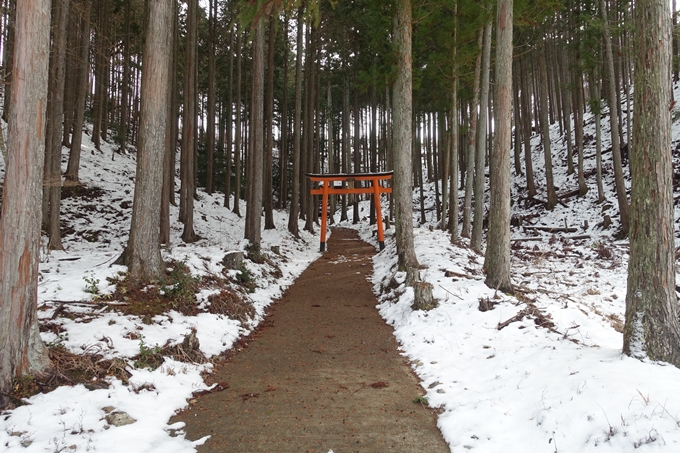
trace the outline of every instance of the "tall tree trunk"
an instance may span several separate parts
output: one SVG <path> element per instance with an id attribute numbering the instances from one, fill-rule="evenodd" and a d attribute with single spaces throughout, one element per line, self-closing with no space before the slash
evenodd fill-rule
<path id="1" fill-rule="evenodd" d="M 525 168 L 527 192 L 529 198 L 533 198 L 537 194 L 534 178 L 531 146 L 532 128 L 531 113 L 532 115 L 529 76 L 527 59 L 525 55 L 521 60 L 520 66 L 520 78 L 522 81 L 521 105 L 522 109 L 522 124 L 524 140 L 523 139 L 524 146 Z"/>
<path id="2" fill-rule="evenodd" d="M 605 63 L 606 73 L 609 79 L 608 88 L 608 101 L 610 108 L 610 114 L 612 153 L 615 178 L 615 182 L 621 225 L 621 234 L 627 237 L 629 229 L 629 208 L 623 174 L 620 151 L 621 149 L 619 129 L 619 118 L 617 104 L 617 92 L 615 80 L 613 56 L 610 31 L 607 18 L 605 1 L 601 0 L 601 5 L 603 21 L 603 34 L 606 54 Z"/>
<path id="3" fill-rule="evenodd" d="M 216 76 L 215 63 L 215 26 L 217 6 L 216 0 L 209 0 L 208 29 L 208 70 L 207 113 L 206 122 L 207 120 L 207 163 L 206 192 L 211 195 L 214 191 L 214 184 L 215 142 L 215 122 L 216 118 L 215 109 L 215 80 Z"/>
<path id="4" fill-rule="evenodd" d="M 63 106 L 64 110 L 62 133 L 62 147 L 70 147 L 71 139 L 71 132 L 73 128 L 74 114 L 76 102 L 76 86 L 78 75 L 80 69 L 79 52 L 80 41 L 79 36 L 81 34 L 83 6 L 81 1 L 76 0 L 71 6 L 71 11 L 69 23 L 67 27 L 67 48 L 65 64 L 65 77 L 64 100 Z"/>
<path id="5" fill-rule="evenodd" d="M 109 74 L 110 66 L 111 42 L 111 32 L 112 28 L 110 22 L 111 13 L 110 0 L 99 0 L 97 11 L 97 25 L 95 65 L 95 88 L 93 108 L 93 132 L 92 137 L 96 148 L 101 151 L 101 139 L 106 139 L 108 126 L 107 119 L 108 111 L 107 107 L 109 98 L 108 92 L 110 75 Z"/>
<path id="6" fill-rule="evenodd" d="M 347 76 L 345 75 L 343 82 L 343 96 L 342 119 L 342 173 L 348 174 L 350 170 L 349 162 L 350 160 L 350 122 L 349 81 Z M 347 208 L 348 196 L 343 193 L 341 200 L 341 221 L 347 221 L 348 219 Z M 342 182 L 342 187 L 346 188 L 346 183 Z"/>
<path id="7" fill-rule="evenodd" d="M 489 229 L 484 267 L 487 275 L 485 282 L 487 286 L 506 292 L 513 292 L 512 284 L 510 280 L 510 199 L 511 195 L 510 152 L 512 125 L 512 106 L 513 0 L 499 0 L 497 7 L 496 60 L 495 75 L 495 123 L 494 144 L 490 158 L 490 190 Z"/>
<path id="8" fill-rule="evenodd" d="M 231 178 L 232 172 L 231 167 L 233 151 L 233 138 L 232 134 L 233 124 L 233 84 L 234 70 L 233 66 L 234 54 L 234 31 L 232 27 L 229 36 L 229 72 L 227 92 L 226 103 L 226 118 L 225 122 L 226 134 L 225 161 L 225 172 L 224 201 L 223 206 L 230 209 Z"/>
<path id="9" fill-rule="evenodd" d="M 302 84 L 302 63 L 303 41 L 304 11 L 304 4 L 298 8 L 297 29 L 296 63 L 295 84 L 295 105 L 293 131 L 294 137 L 292 163 L 292 191 L 288 227 L 288 231 L 296 237 L 299 237 L 299 229 L 298 222 L 300 202 L 300 158 L 301 136 Z"/>
<path id="10" fill-rule="evenodd" d="M 452 88 L 451 111 L 450 127 L 451 131 L 449 141 L 449 154 L 451 182 L 449 196 L 449 207 L 450 205 L 448 226 L 452 243 L 458 241 L 459 237 L 459 232 L 458 228 L 459 216 L 458 190 L 459 138 L 459 118 L 458 93 L 458 71 L 456 62 L 457 58 L 457 29 L 458 21 L 457 0 L 454 7 L 454 28 L 452 62 Z"/>
<path id="11" fill-rule="evenodd" d="M 543 42 L 539 51 L 536 55 L 538 61 L 540 85 L 540 93 L 539 97 L 540 103 L 540 120 L 542 131 L 542 136 L 545 164 L 547 199 L 546 209 L 551 210 L 557 205 L 557 196 L 553 182 L 551 144 L 549 117 L 547 73 L 546 62 L 546 49 L 545 42 Z"/>
<path id="12" fill-rule="evenodd" d="M 315 173 L 321 173 L 321 137 L 322 133 L 321 96 L 321 76 L 320 63 L 318 60 L 319 41 L 318 34 L 315 40 L 315 63 L 314 108 L 315 115 L 313 136 L 314 134 L 313 147 L 313 167 L 312 171 Z M 321 199 L 317 194 L 314 198 L 313 213 L 315 223 L 319 224 L 319 206 Z"/>
<path id="13" fill-rule="evenodd" d="M 630 160 L 632 182 L 630 244 L 623 352 L 636 358 L 666 361 L 680 368 L 680 327 L 677 314 L 678 305 L 675 290 L 675 265 L 672 158 L 671 147 L 671 123 L 668 109 L 671 105 L 669 76 L 671 72 L 671 36 L 669 2 L 664 0 L 640 0 L 635 6 L 635 30 L 646 30 L 638 34 L 635 56 L 635 116 L 633 136 L 633 150 Z"/>
<path id="14" fill-rule="evenodd" d="M 601 121 L 601 112 L 600 81 L 595 81 L 593 84 L 595 94 L 591 109 L 595 117 L 596 141 L 596 174 L 598 193 L 598 203 L 604 202 L 606 198 L 604 192 L 602 176 L 602 144 Z M 591 79 L 595 80 L 595 76 Z"/>
<path id="15" fill-rule="evenodd" d="M 439 160 L 437 152 L 437 137 L 436 116 L 432 111 L 425 115 L 427 119 L 428 117 L 429 127 L 424 130 L 429 133 L 428 142 L 428 154 L 431 154 L 432 158 L 433 177 L 435 192 L 435 209 L 438 222 L 441 218 L 440 198 L 439 179 L 440 175 L 439 166 Z"/>
<path id="16" fill-rule="evenodd" d="M 584 108 L 585 104 L 583 98 L 583 91 L 582 89 L 583 75 L 577 67 L 575 74 L 576 81 L 574 85 L 576 94 L 576 103 L 574 111 L 575 133 L 578 161 L 577 166 L 579 190 L 579 193 L 582 197 L 588 191 L 585 181 L 584 169 L 583 165 L 584 157 Z M 600 102 L 599 97 L 596 102 Z"/>
<path id="17" fill-rule="evenodd" d="M 677 21 L 678 17 L 678 13 L 676 7 L 676 0 L 672 0 L 672 9 L 671 13 L 672 17 L 672 35 L 673 51 L 672 55 L 673 67 L 673 81 L 676 82 L 680 81 L 680 72 L 678 69 L 678 63 L 676 59 L 680 53 L 680 45 L 677 27 L 678 23 Z"/>
<path id="18" fill-rule="evenodd" d="M 570 175 L 574 173 L 572 137 L 571 118 L 572 113 L 571 104 L 571 89 L 570 72 L 568 66 L 569 59 L 568 52 L 565 51 L 563 56 L 558 56 L 560 64 L 560 70 L 564 81 L 561 85 L 563 103 L 562 104 L 566 135 L 567 155 L 567 174 Z M 567 47 L 566 42 L 563 47 Z"/>
<path id="19" fill-rule="evenodd" d="M 173 0 L 149 0 L 150 12 L 143 56 L 143 68 L 141 86 L 140 130 L 131 227 L 128 245 L 125 253 L 129 271 L 128 284 L 133 287 L 139 287 L 163 278 L 165 268 L 160 253 L 160 217 L 161 193 L 163 182 L 163 158 L 165 150 L 168 109 L 168 88 L 170 76 L 171 47 L 166 44 L 171 40 Z"/>
<path id="20" fill-rule="evenodd" d="M 440 155 L 442 188 L 441 201 L 441 222 L 440 226 L 443 231 L 446 231 L 448 218 L 448 211 L 449 175 L 451 154 L 451 150 L 449 144 L 450 136 L 446 129 L 446 113 L 441 113 L 438 115 L 439 119 L 440 143 L 439 147 Z"/>
<path id="21" fill-rule="evenodd" d="M 126 0 L 125 5 L 123 47 L 123 71 L 121 83 L 120 113 L 119 124 L 119 136 L 120 152 L 126 153 L 127 149 L 128 121 L 130 114 L 130 96 L 129 89 L 132 84 L 130 73 L 131 60 L 130 37 L 130 12 L 131 0 Z"/>
<path id="22" fill-rule="evenodd" d="M 66 33 L 70 0 L 59 0 L 53 7 L 53 40 L 50 56 L 50 75 L 47 108 L 46 142 L 45 147 L 45 194 L 48 208 L 47 226 L 49 237 L 48 250 L 63 250 L 63 245 L 61 240 L 60 223 L 61 188 L 62 183 L 61 170 L 61 152 L 63 113 L 63 102 L 65 75 Z"/>
<path id="23" fill-rule="evenodd" d="M 0 218 L 0 409 L 8 405 L 13 378 L 31 374 L 41 376 L 50 366 L 47 350 L 40 338 L 38 326 L 37 307 L 41 199 L 43 178 L 45 127 L 44 122 L 48 83 L 48 64 L 50 33 L 50 2 L 46 0 L 18 1 L 16 17 L 16 45 L 14 50 L 11 104 L 8 113 L 8 146 L 9 150 L 4 183 L 4 196 Z"/>
<path id="24" fill-rule="evenodd" d="M 264 145 L 263 141 L 264 127 L 264 18 L 260 16 L 255 27 L 253 42 L 252 91 L 251 100 L 252 104 L 251 117 L 251 132 L 252 136 L 249 162 L 251 163 L 249 170 L 248 186 L 251 187 L 251 196 L 246 208 L 245 238 L 258 249 L 261 241 L 261 227 L 263 176 L 262 168 L 263 164 Z"/>
<path id="25" fill-rule="evenodd" d="M 288 187 L 288 159 L 289 155 L 288 148 L 288 56 L 289 52 L 288 47 L 288 18 L 284 11 L 283 30 L 283 44 L 284 48 L 283 75 L 283 90 L 281 104 L 281 140 L 279 168 L 280 176 L 280 186 L 278 205 L 278 209 L 285 209 L 287 205 Z"/>
<path id="26" fill-rule="evenodd" d="M 422 131 L 418 119 L 419 115 L 415 114 L 415 122 L 413 126 L 415 149 L 414 157 L 415 157 L 413 165 L 419 191 L 420 215 L 420 223 L 425 224 L 427 220 L 425 214 L 425 206 L 424 183 L 422 151 L 422 144 L 421 135 Z"/>
<path id="27" fill-rule="evenodd" d="M 8 14 L 6 28 L 6 40 L 3 44 L 3 82 L 4 88 L 3 93 L 4 95 L 2 119 L 8 122 L 9 114 L 9 110 L 11 103 L 11 92 L 13 68 L 13 60 L 15 37 L 16 7 L 17 0 L 8 0 Z"/>
<path id="28" fill-rule="evenodd" d="M 489 103 L 490 75 L 490 63 L 492 28 L 492 24 L 490 21 L 485 27 L 484 46 L 482 56 L 482 76 L 480 90 L 480 109 L 479 120 L 477 130 L 476 151 L 475 155 L 474 214 L 471 239 L 471 248 L 477 252 L 481 252 L 482 246 L 482 234 L 484 214 L 485 188 L 485 163 L 487 139 L 487 116 Z"/>
<path id="29" fill-rule="evenodd" d="M 194 231 L 193 222 L 194 210 L 193 206 L 196 180 L 196 132 L 197 110 L 196 90 L 197 16 L 198 0 L 188 0 L 187 21 L 187 30 L 185 50 L 184 92 L 184 103 L 182 127 L 182 154 L 180 166 L 181 170 L 180 207 L 184 207 L 179 216 L 184 224 L 182 240 L 188 243 L 195 242 L 198 238 Z"/>
<path id="30" fill-rule="evenodd" d="M 513 104 L 514 138 L 513 151 L 515 176 L 519 176 L 523 175 L 521 163 L 522 147 L 522 124 L 520 110 L 521 105 L 520 100 L 520 82 L 514 74 L 518 74 L 519 60 L 515 60 L 513 70 Z"/>
<path id="31" fill-rule="evenodd" d="M 360 156 L 361 140 L 361 134 L 360 125 L 361 121 L 360 116 L 360 109 L 358 97 L 358 88 L 355 82 L 355 87 L 353 97 L 353 114 L 354 118 L 353 125 L 354 130 L 353 133 L 353 173 L 361 173 L 361 160 Z M 353 200 L 353 224 L 358 224 L 360 216 L 359 207 L 360 195 L 355 193 Z M 354 181 L 354 187 L 361 187 L 361 181 Z"/>
<path id="32" fill-rule="evenodd" d="M 79 171 L 85 106 L 88 84 L 89 67 L 88 63 L 90 36 L 90 16 L 92 0 L 83 0 L 82 11 L 82 15 L 80 27 L 80 42 L 78 48 L 79 54 L 77 58 L 78 62 L 77 69 L 77 74 L 75 86 L 75 95 L 76 99 L 73 126 L 73 131 L 68 164 L 65 177 L 67 181 L 78 183 L 79 179 Z"/>
<path id="33" fill-rule="evenodd" d="M 467 151 L 466 168 L 465 193 L 463 213 L 463 222 L 461 235 L 466 238 L 470 237 L 472 211 L 471 209 L 474 178 L 476 145 L 477 134 L 476 134 L 479 104 L 479 90 L 481 75 L 481 62 L 483 46 L 484 28 L 480 27 L 478 35 L 478 54 L 476 60 L 473 87 L 473 98 L 470 107 L 469 129 L 467 135 Z"/>
<path id="34" fill-rule="evenodd" d="M 274 229 L 273 206 L 273 126 L 274 118 L 273 114 L 274 108 L 274 46 L 276 38 L 275 27 L 277 19 L 276 11 L 272 11 L 269 20 L 269 35 L 267 65 L 267 94 L 266 111 L 264 117 L 266 123 L 263 174 L 263 205 L 265 216 L 264 229 Z"/>
<path id="35" fill-rule="evenodd" d="M 305 102 L 306 102 L 305 113 L 305 120 L 303 129 L 305 135 L 303 151 L 304 150 L 305 173 L 314 173 L 314 159 L 315 155 L 314 142 L 315 100 L 315 69 L 316 65 L 315 56 L 316 31 L 310 26 L 308 34 L 308 42 L 306 62 L 308 71 L 305 75 L 307 84 Z M 315 197 L 310 194 L 311 182 L 303 174 L 303 181 L 302 185 L 305 216 L 305 224 L 304 229 L 310 233 L 314 233 L 314 227 Z"/>
<path id="36" fill-rule="evenodd" d="M 386 170 L 394 170 L 393 143 L 393 139 L 392 118 L 391 114 L 393 111 L 390 96 L 390 89 L 389 84 L 386 84 L 385 93 L 385 131 L 386 135 L 385 139 L 386 143 L 386 153 L 387 161 Z M 389 221 L 394 220 L 394 198 L 392 194 L 388 194 L 389 200 L 389 215 L 386 222 L 386 228 L 389 228 Z"/>
<path id="37" fill-rule="evenodd" d="M 394 179 L 393 191 L 396 215 L 395 217 L 396 241 L 399 270 L 407 272 L 406 281 L 410 287 L 419 281 L 418 269 L 419 265 L 415 252 L 413 231 L 412 162 L 411 152 L 412 146 L 412 56 L 411 52 L 412 28 L 412 12 L 410 0 L 397 0 L 396 15 L 394 21 L 394 37 L 396 45 L 397 71 L 393 89 Z"/>
<path id="38" fill-rule="evenodd" d="M 377 137 L 376 133 L 377 125 L 377 95 L 375 83 L 372 83 L 371 92 L 371 102 L 370 113 L 371 117 L 370 134 L 370 172 L 377 172 Z M 372 203 L 370 203 L 369 220 L 369 225 L 374 225 L 376 221 L 375 202 L 373 194 L 371 197 Z"/>
<path id="39" fill-rule="evenodd" d="M 327 86 L 327 116 L 326 118 L 327 122 L 328 150 L 329 174 L 337 173 L 335 162 L 334 134 L 333 123 L 332 94 L 331 90 L 330 77 Z M 335 205 L 336 195 L 330 195 L 330 217 L 329 222 L 331 225 L 335 223 L 334 216 L 336 203 Z M 325 205 L 322 209 L 326 209 Z"/>
<path id="40" fill-rule="evenodd" d="M 243 54 L 242 37 L 243 34 L 237 26 L 236 55 L 236 76 L 235 129 L 234 154 L 234 201 L 233 212 L 240 217 L 241 175 L 241 156 L 242 138 L 241 121 L 243 109 L 242 108 L 242 99 L 241 95 L 242 83 L 242 52 Z"/>
<path id="41" fill-rule="evenodd" d="M 171 54 L 168 61 L 167 109 L 164 149 L 163 170 L 163 181 L 161 195 L 160 226 L 160 244 L 170 244 L 170 203 L 174 204 L 175 159 L 177 139 L 177 85 L 178 39 L 178 33 L 177 0 L 170 0 L 172 4 L 171 23 L 171 31 L 170 38 L 172 43 Z"/>

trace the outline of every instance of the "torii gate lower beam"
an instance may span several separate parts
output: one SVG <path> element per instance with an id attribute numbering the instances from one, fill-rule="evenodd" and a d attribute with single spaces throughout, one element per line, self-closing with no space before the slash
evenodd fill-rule
<path id="1" fill-rule="evenodd" d="M 384 187 L 379 184 L 381 180 L 391 180 L 393 172 L 374 173 L 340 174 L 305 174 L 313 182 L 319 182 L 320 187 L 309 191 L 311 195 L 322 195 L 321 231 L 320 244 L 320 251 L 325 251 L 328 201 L 328 196 L 336 194 L 373 194 L 378 232 L 378 237 L 380 250 L 384 250 L 384 233 L 380 199 L 381 193 L 392 193 L 392 187 Z M 332 183 L 336 181 L 344 182 L 359 181 L 371 181 L 371 187 L 343 188 L 336 188 Z"/>

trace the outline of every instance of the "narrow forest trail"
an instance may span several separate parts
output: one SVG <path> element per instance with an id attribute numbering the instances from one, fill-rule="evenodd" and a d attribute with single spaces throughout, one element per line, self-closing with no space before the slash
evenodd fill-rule
<path id="1" fill-rule="evenodd" d="M 377 302 L 367 279 L 371 273 L 374 248 L 361 240 L 353 230 L 335 229 L 328 243 L 328 251 L 308 268 L 275 306 L 249 346 L 215 371 L 214 380 L 230 384 L 226 390 L 202 396 L 188 409 L 172 421 L 186 421 L 186 436 L 192 440 L 211 435 L 198 452 L 336 452 L 448 452 L 449 448 L 443 440 L 430 410 L 412 400 L 423 393 L 416 379 L 400 354 L 390 326 L 386 325 L 375 308 Z"/>

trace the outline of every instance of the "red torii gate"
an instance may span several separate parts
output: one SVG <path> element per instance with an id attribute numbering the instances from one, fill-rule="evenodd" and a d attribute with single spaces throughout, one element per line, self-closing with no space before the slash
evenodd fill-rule
<path id="1" fill-rule="evenodd" d="M 376 212 L 376 217 L 380 250 L 384 250 L 384 233 L 380 200 L 380 194 L 393 192 L 391 187 L 384 187 L 380 185 L 379 181 L 384 180 L 391 180 L 393 172 L 372 173 L 338 174 L 305 174 L 313 182 L 319 182 L 320 187 L 311 189 L 309 194 L 316 195 L 322 195 L 321 229 L 320 246 L 320 251 L 325 251 L 328 201 L 328 194 L 374 194 L 373 198 Z M 336 188 L 333 183 L 336 181 L 344 182 L 359 181 L 371 181 L 371 187 Z"/>

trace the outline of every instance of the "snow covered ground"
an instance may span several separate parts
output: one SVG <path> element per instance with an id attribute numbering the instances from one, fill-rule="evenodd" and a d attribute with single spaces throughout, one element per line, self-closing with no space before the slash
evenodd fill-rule
<path id="1" fill-rule="evenodd" d="M 590 190 L 582 200 L 574 196 L 547 213 L 542 207 L 525 208 L 522 202 L 514 204 L 512 213 L 527 216 L 539 214 L 524 225 L 577 227 L 577 233 L 540 233 L 541 241 L 513 242 L 512 280 L 520 296 L 510 297 L 484 286 L 483 257 L 470 250 L 467 239 L 451 245 L 450 237 L 438 229 L 434 211 L 429 211 L 428 223 L 415 230 L 416 253 L 423 268 L 420 278 L 432 284 L 439 307 L 429 312 L 412 311 L 413 291 L 403 285 L 404 276 L 396 272 L 396 251 L 391 230 L 386 249 L 375 257 L 374 288 L 380 299 L 379 312 L 395 329 L 396 336 L 422 382 L 429 404 L 439 411 L 438 424 L 452 451 L 502 452 L 575 452 L 598 451 L 626 452 L 638 449 L 675 452 L 680 450 L 680 370 L 667 364 L 631 359 L 621 353 L 629 244 L 615 239 L 618 217 L 610 152 L 603 155 L 606 202 L 597 205 L 597 190 L 594 175 L 587 180 Z M 566 152 L 557 124 L 551 128 L 557 194 L 577 188 L 576 175 L 566 176 Z M 534 150 L 541 140 L 535 135 L 532 140 L 534 169 L 540 197 L 545 199 L 543 154 Z M 595 167 L 595 143 L 592 139 L 585 148 L 585 172 Z M 603 151 L 611 148 L 608 117 L 603 117 Z M 586 136 L 595 136 L 594 116 L 586 114 Z M 513 195 L 524 194 L 524 177 L 515 177 Z M 602 214 L 609 213 L 615 224 L 608 229 L 601 229 Z M 532 236 L 521 228 L 513 226 L 512 237 L 516 239 Z M 361 225 L 362 238 L 375 243 L 370 227 Z M 680 129 L 676 123 L 673 130 L 673 150 L 680 142 Z M 434 193 L 430 188 L 426 205 L 433 203 Z M 569 239 L 583 234 L 591 238 Z M 521 320 L 506 322 L 517 316 Z"/>
<path id="2" fill-rule="evenodd" d="M 610 153 L 604 153 L 606 203 L 598 204 L 594 175 L 587 180 L 590 190 L 583 200 L 572 196 L 550 213 L 519 200 L 512 212 L 529 218 L 524 225 L 576 226 L 577 233 L 540 233 L 541 241 L 513 242 L 512 281 L 519 290 L 517 298 L 486 288 L 482 271 L 483 257 L 470 250 L 466 239 L 452 245 L 449 236 L 438 229 L 434 209 L 427 212 L 428 222 L 415 229 L 416 252 L 423 268 L 420 278 L 431 283 L 440 306 L 429 312 L 411 310 L 413 291 L 403 285 L 403 275 L 397 273 L 393 229 L 387 231 L 386 249 L 376 255 L 373 282 L 382 316 L 393 328 L 403 351 L 420 377 L 429 405 L 439 413 L 438 423 L 452 451 L 507 452 L 676 451 L 680 448 L 680 370 L 671 366 L 631 359 L 621 354 L 626 284 L 627 242 L 613 239 L 618 224 Z M 113 162 L 109 146 L 100 154 L 85 137 L 81 178 L 85 184 L 103 189 L 97 199 L 69 198 L 63 201 L 64 220 L 72 233 L 64 237 L 65 252 L 42 252 L 39 298 L 41 320 L 60 323 L 61 332 L 43 331 L 43 340 L 79 352 L 96 350 L 105 357 L 129 359 L 129 384 L 112 377 L 108 388 L 65 387 L 27 399 L 26 405 L 0 415 L 0 451 L 192 452 L 196 444 L 185 439 L 180 425 L 168 425 L 173 413 L 186 405 L 193 392 L 208 388 L 201 375 L 211 367 L 178 362 L 169 358 L 156 370 L 134 368 L 130 359 L 146 348 L 178 343 L 195 327 L 203 354 L 212 357 L 229 348 L 261 320 L 265 310 L 318 255 L 318 237 L 303 233 L 303 240 L 294 240 L 286 231 L 287 214 L 275 212 L 277 230 L 263 231 L 263 249 L 271 260 L 261 265 L 245 261 L 259 287 L 249 296 L 257 309 L 253 322 L 242 322 L 206 312 L 191 317 L 175 311 L 147 320 L 106 310 L 106 306 L 78 303 L 64 304 L 69 315 L 50 320 L 62 302 L 88 301 L 114 291 L 107 278 L 114 278 L 123 267 L 111 266 L 127 239 L 132 201 L 134 156 L 117 154 Z M 164 259 L 185 262 L 195 276 L 222 275 L 221 260 L 227 250 L 243 250 L 243 220 L 222 207 L 222 196 L 202 193 L 196 205 L 196 231 L 203 239 L 194 244 L 181 243 L 179 225 L 173 225 L 171 246 L 163 251 Z M 556 124 L 552 129 L 555 180 L 560 194 L 576 188 L 576 175 L 566 176 L 566 152 Z M 545 199 L 542 152 L 533 150 L 538 197 Z M 374 230 L 365 219 L 356 226 L 365 240 L 377 245 Z M 137 422 L 113 427 L 106 417 L 123 412 Z M 586 171 L 595 167 L 594 140 L 586 146 Z M 514 176 L 513 194 L 525 195 L 523 176 Z M 607 117 L 603 119 L 603 151 L 610 147 Z M 606 211 L 615 222 L 608 230 L 598 226 Z M 525 238 L 531 234 L 513 226 L 512 238 Z M 587 115 L 587 135 L 595 137 L 592 115 Z M 433 185 L 427 186 L 426 206 L 433 206 Z M 198 297 L 204 307 L 212 290 L 204 290 Z M 680 139 L 680 128 L 673 129 L 673 148 Z M 417 194 L 414 198 L 415 219 L 419 218 Z M 280 246 L 280 255 L 270 251 L 272 246 Z M 585 239 L 570 239 L 576 235 L 590 235 Z"/>
<path id="3" fill-rule="evenodd" d="M 268 258 L 268 263 L 257 264 L 245 259 L 246 267 L 257 283 L 255 291 L 247 296 L 257 311 L 253 320 L 244 324 L 225 316 L 203 312 L 191 317 L 175 311 L 154 317 L 152 323 L 137 316 L 128 316 L 109 310 L 107 305 L 93 305 L 87 301 L 101 301 L 116 288 L 107 278 L 114 279 L 126 268 L 113 265 L 127 241 L 133 196 L 134 156 L 117 154 L 112 162 L 112 147 L 106 144 L 99 153 L 88 138 L 84 136 L 81 181 L 87 186 L 102 189 L 97 197 L 73 197 L 62 200 L 63 224 L 68 233 L 64 235 L 65 251 L 47 252 L 44 237 L 41 255 L 39 293 L 39 316 L 42 321 L 60 325 L 59 334 L 52 331 L 41 332 L 47 344 L 60 344 L 74 352 L 97 352 L 105 358 L 120 357 L 128 360 L 131 376 L 127 385 L 112 377 L 109 389 L 88 390 L 83 385 L 65 387 L 29 398 L 27 404 L 0 416 L 0 451 L 42 452 L 47 451 L 150 452 L 192 452 L 195 444 L 185 439 L 179 426 L 168 425 L 170 417 L 186 405 L 193 392 L 208 389 L 200 373 L 210 371 L 211 364 L 197 365 L 166 359 L 163 365 L 155 370 L 133 368 L 131 359 L 145 349 L 180 343 L 192 328 L 196 329 L 201 351 L 209 358 L 232 347 L 237 339 L 251 331 L 261 321 L 265 311 L 318 255 L 318 238 L 300 230 L 302 239 L 296 240 L 287 233 L 288 216 L 282 212 L 275 212 L 276 230 L 262 231 L 262 249 Z M 223 207 L 223 194 L 208 195 L 202 191 L 195 205 L 195 231 L 203 239 L 193 244 L 183 244 L 177 209 L 172 207 L 172 245 L 163 250 L 164 260 L 182 262 L 190 269 L 193 276 L 224 276 L 221 261 L 228 250 L 245 250 L 243 220 Z M 106 421 L 107 414 L 123 412 L 137 422 L 122 426 L 112 426 Z M 207 289 L 198 294 L 199 306 L 208 304 L 208 298 L 216 289 Z M 51 319 L 61 303 L 66 302 L 60 316 Z M 0 161 L 0 178 L 4 173 L 4 162 Z M 239 271 L 228 271 L 232 278 Z M 273 252 L 271 247 L 278 247 L 279 254 Z M 64 149 L 64 166 L 68 154 Z M 241 201 L 241 213 L 246 211 Z"/>

